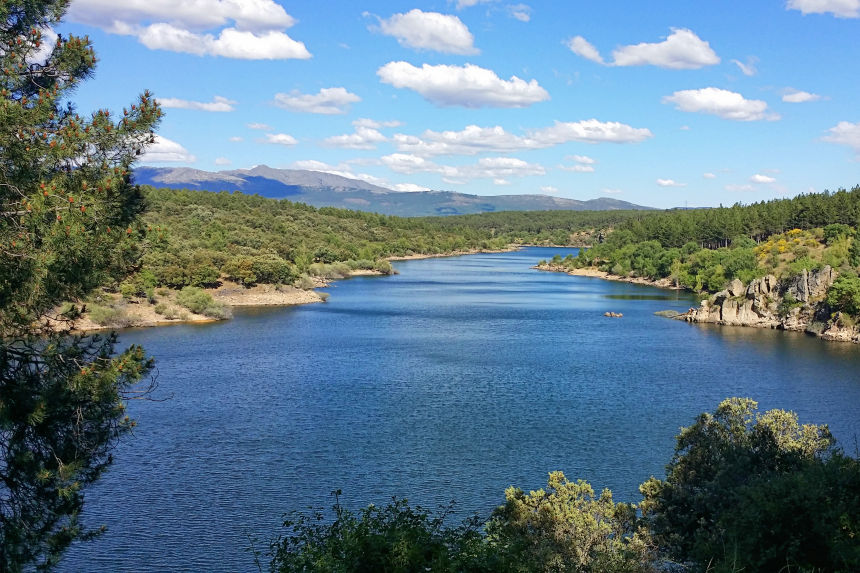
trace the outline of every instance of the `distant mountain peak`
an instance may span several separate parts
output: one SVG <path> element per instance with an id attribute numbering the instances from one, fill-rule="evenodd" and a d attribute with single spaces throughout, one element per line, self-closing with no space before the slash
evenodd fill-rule
<path id="1" fill-rule="evenodd" d="M 160 168 L 144 166 L 134 169 L 137 183 L 155 187 L 184 188 L 214 191 L 240 191 L 247 194 L 257 194 L 272 198 L 284 198 L 318 207 L 329 206 L 403 216 L 447 215 L 516 210 L 596 210 L 651 209 L 612 198 L 600 198 L 583 201 L 547 195 L 527 194 L 486 196 L 439 190 L 408 192 L 399 192 L 364 181 L 326 172 L 306 170 L 278 169 L 263 165 L 257 165 L 250 168 L 211 172 L 188 168 Z"/>

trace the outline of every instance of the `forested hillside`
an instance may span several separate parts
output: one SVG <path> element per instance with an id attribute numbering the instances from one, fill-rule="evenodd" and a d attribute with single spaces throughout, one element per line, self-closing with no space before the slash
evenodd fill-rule
<path id="1" fill-rule="evenodd" d="M 148 250 L 140 270 L 152 286 L 206 286 L 216 283 L 222 276 L 243 283 L 290 283 L 301 275 L 319 269 L 312 264 L 348 263 L 355 268 L 372 268 L 378 260 L 393 256 L 445 253 L 476 249 L 495 250 L 517 243 L 551 242 L 557 244 L 569 244 L 576 233 L 589 233 L 596 228 L 605 229 L 639 215 L 632 211 L 592 212 L 516 212 L 456 217 L 405 218 L 327 207 L 316 208 L 303 204 L 248 195 L 197 191 L 144 188 L 148 208 L 144 219 L 147 226 Z"/>

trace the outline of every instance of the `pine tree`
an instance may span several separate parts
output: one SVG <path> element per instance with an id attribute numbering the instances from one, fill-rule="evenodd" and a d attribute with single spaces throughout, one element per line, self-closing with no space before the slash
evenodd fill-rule
<path id="1" fill-rule="evenodd" d="M 153 364 L 137 346 L 115 354 L 116 336 L 83 336 L 69 334 L 81 307 L 67 305 L 64 313 L 54 310 L 64 301 L 79 301 L 94 288 L 121 277 L 136 262 L 146 235 L 136 218 L 143 208 L 142 196 L 131 180 L 131 162 L 155 139 L 152 131 L 162 115 L 153 97 L 146 92 L 117 119 L 104 109 L 82 118 L 68 100 L 69 91 L 93 73 L 96 57 L 88 38 L 54 37 L 50 32 L 67 10 L 70 0 L 3 0 L 0 4 L 0 571 L 17 571 L 27 567 L 52 568 L 72 541 L 93 537 L 98 531 L 86 531 L 79 522 L 84 490 L 110 465 L 112 446 L 134 424 L 125 414 L 125 401 L 147 390 L 138 385 Z"/>

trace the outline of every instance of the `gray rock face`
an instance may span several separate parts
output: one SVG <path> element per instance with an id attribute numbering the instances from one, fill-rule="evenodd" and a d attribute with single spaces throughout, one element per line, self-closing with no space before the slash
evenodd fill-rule
<path id="1" fill-rule="evenodd" d="M 690 322 L 773 328 L 810 333 L 828 340 L 836 340 L 860 342 L 860 330 L 853 326 L 845 326 L 839 316 L 828 318 L 823 302 L 828 288 L 833 284 L 837 275 L 828 265 L 819 270 L 810 272 L 806 270 L 781 284 L 774 275 L 769 275 L 752 281 L 745 288 L 741 281 L 734 279 L 725 289 L 702 301 L 700 307 L 691 309 L 685 314 L 678 317 Z M 780 315 L 780 307 L 784 297 L 789 295 L 803 305 L 792 309 L 785 315 Z"/>
<path id="2" fill-rule="evenodd" d="M 800 274 L 789 280 L 784 292 L 790 294 L 799 302 L 808 302 L 822 299 L 825 295 L 828 288 L 832 285 L 836 278 L 836 274 L 830 266 L 827 265 L 821 269 L 810 272 L 805 269 Z"/>

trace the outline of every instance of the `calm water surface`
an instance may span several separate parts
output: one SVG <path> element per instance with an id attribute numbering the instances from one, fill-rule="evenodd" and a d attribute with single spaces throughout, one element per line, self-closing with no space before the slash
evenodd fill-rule
<path id="1" fill-rule="evenodd" d="M 860 346 L 819 341 L 801 334 L 728 327 L 703 327 L 653 316 L 656 310 L 689 308 L 695 301 L 687 295 L 634 285 L 532 270 L 537 260 L 576 250 L 529 248 L 520 252 L 398 262 L 399 276 L 350 279 L 331 286 L 329 303 L 290 308 L 239 311 L 231 322 L 124 331 L 121 343 L 141 343 L 157 360 L 160 402 L 133 403 L 130 408 L 140 424 L 134 435 L 117 449 L 115 465 L 87 495 L 85 518 L 89 524 L 107 524 L 108 532 L 95 542 L 74 547 L 61 571 L 255 571 L 248 535 L 265 539 L 276 532 L 284 511 L 331 505 L 330 491 L 343 489 L 342 501 L 351 506 L 385 503 L 394 494 L 430 508 L 456 499 L 464 516 L 476 511 L 487 516 L 510 484 L 532 490 L 545 485 L 548 471 L 562 469 L 569 478 L 586 478 L 598 489 L 609 486 L 620 500 L 638 500 L 637 485 L 652 475 L 662 476 L 678 430 L 728 396 L 750 396 L 763 408 L 793 409 L 807 422 L 826 422 L 851 452 L 860 433 Z M 604 311 L 622 312 L 622 319 L 604 318 Z"/>

